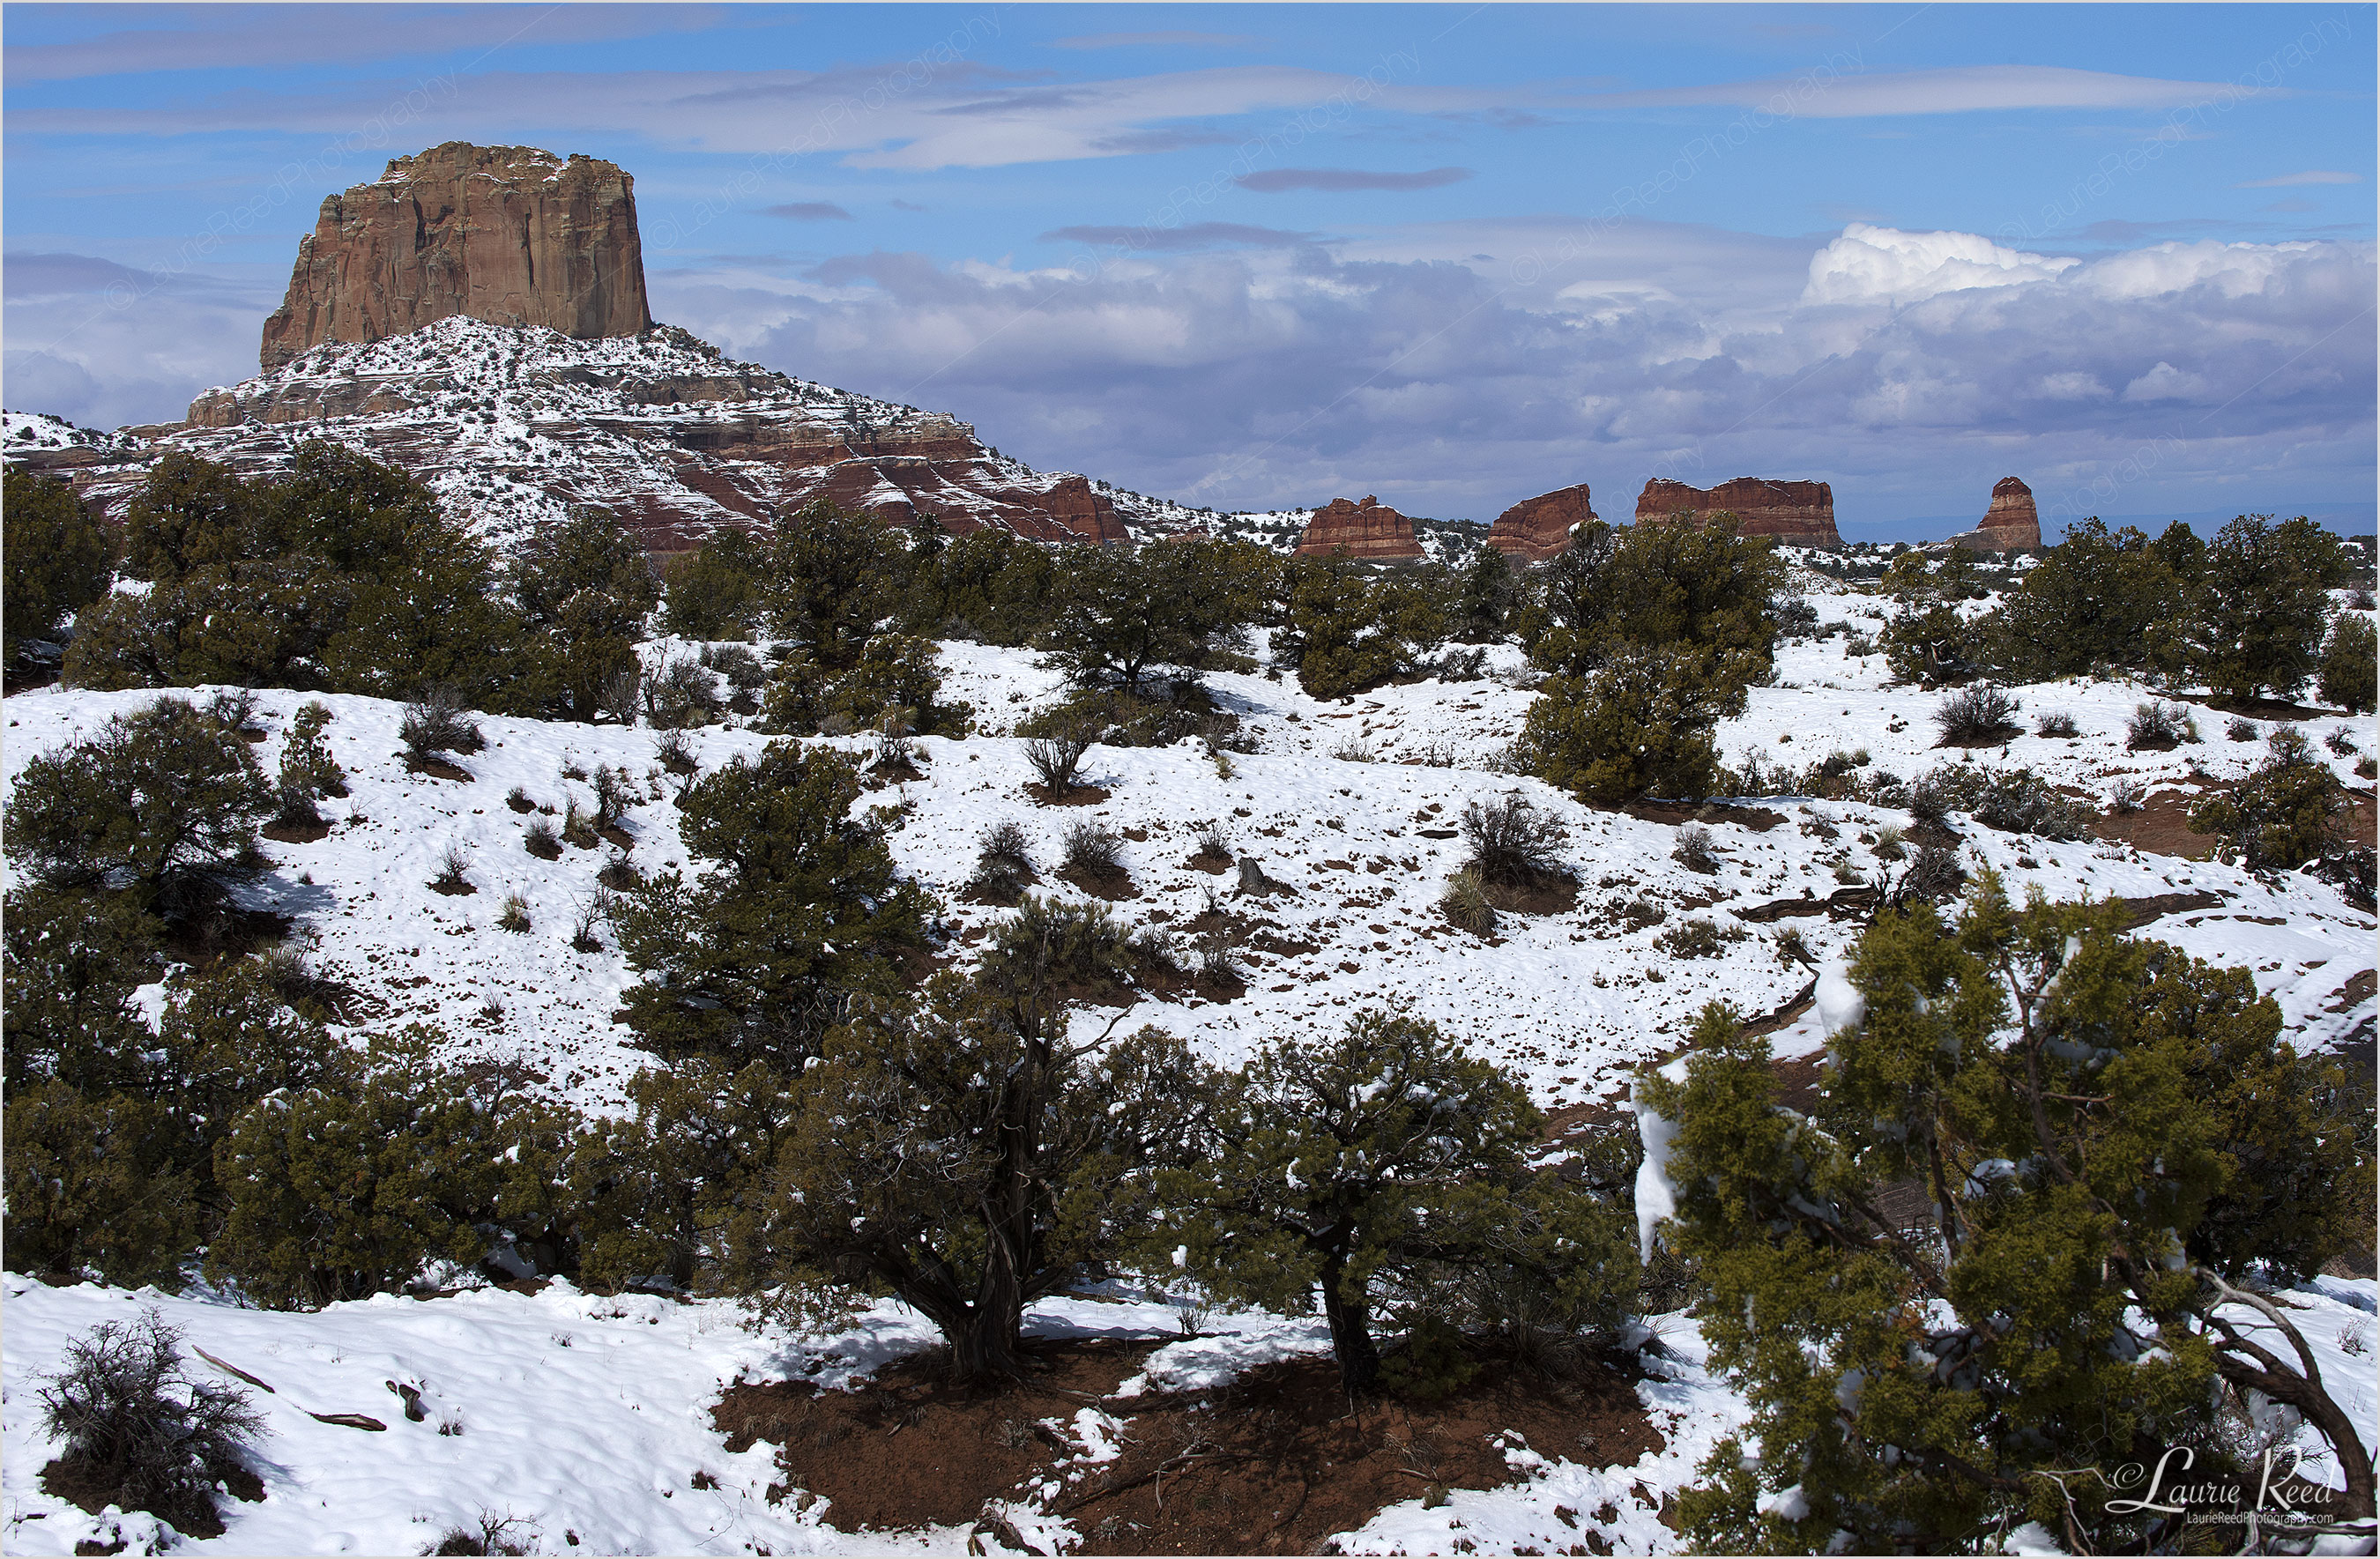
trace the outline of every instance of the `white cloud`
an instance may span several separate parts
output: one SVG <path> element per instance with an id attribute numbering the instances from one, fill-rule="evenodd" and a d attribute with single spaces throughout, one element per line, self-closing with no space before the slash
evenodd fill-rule
<path id="1" fill-rule="evenodd" d="M 1802 302 L 1812 306 L 1876 302 L 1907 303 L 1946 293 L 1972 288 L 2016 285 L 2049 279 L 2080 263 L 2076 259 L 2027 253 L 2006 248 L 1976 235 L 1953 232 L 1914 233 L 1855 223 L 1812 258 Z"/>
<path id="2" fill-rule="evenodd" d="M 2169 362 L 2160 360 L 2148 371 L 2128 384 L 2121 398 L 2128 402 L 2146 404 L 2166 401 L 2200 402 L 2208 399 L 2211 387 L 2203 376 L 2177 369 Z"/>
<path id="3" fill-rule="evenodd" d="M 2146 108 L 2182 104 L 2237 91 L 2224 84 L 2155 79 L 2050 66 L 1984 66 L 1858 75 L 1855 63 L 1836 57 L 1800 75 L 1695 86 L 1594 94 L 1569 100 L 1570 106 L 1605 108 L 1706 105 L 1732 106 L 1818 118 L 1920 115 L 1998 110 Z"/>

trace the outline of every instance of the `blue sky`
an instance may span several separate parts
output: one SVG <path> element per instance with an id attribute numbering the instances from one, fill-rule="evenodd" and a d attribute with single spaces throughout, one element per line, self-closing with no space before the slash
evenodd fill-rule
<path id="1" fill-rule="evenodd" d="M 2368 528 L 2374 484 L 2374 18 L 2368 6 L 1208 6 L 226 7 L 8 6 L 4 19 L 6 403 L 108 425 L 174 418 L 196 390 L 253 372 L 257 332 L 322 195 L 377 175 L 387 157 L 452 139 L 528 144 L 615 159 L 636 176 L 654 314 L 771 367 L 964 416 L 1007 453 L 1218 507 L 1305 505 L 1372 491 L 1411 513 L 1485 520 L 1521 497 L 1584 479 L 1611 516 L 1655 474 L 1706 484 L 1744 474 L 1832 480 L 1847 535 L 1935 535 L 1978 517 L 1998 477 L 2024 476 L 2050 518 L 2309 512 Z"/>

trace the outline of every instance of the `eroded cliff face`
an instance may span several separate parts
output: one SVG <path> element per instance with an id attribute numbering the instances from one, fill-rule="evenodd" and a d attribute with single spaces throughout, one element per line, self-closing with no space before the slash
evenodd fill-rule
<path id="1" fill-rule="evenodd" d="M 2041 532 L 2035 502 L 2030 488 L 2017 477 L 2003 477 L 1995 485 L 1988 509 L 1976 534 L 1990 549 L 2001 551 L 2037 549 L 2041 544 Z"/>
<path id="2" fill-rule="evenodd" d="M 1410 519 L 1367 494 L 1359 503 L 1339 497 L 1313 513 L 1293 551 L 1297 555 L 1329 555 L 1337 551 L 1357 559 L 1418 558 L 1425 555 Z"/>
<path id="3" fill-rule="evenodd" d="M 650 325 L 632 178 L 613 163 L 520 147 L 484 147 L 452 141 L 390 163 L 382 178 L 324 199 L 314 232 L 302 238 L 285 303 L 265 321 L 259 361 L 269 371 L 318 344 L 384 341 L 455 315 L 501 325 L 547 328 L 582 341 L 637 334 Z"/>
<path id="4" fill-rule="evenodd" d="M 1574 528 L 1598 518 L 1593 511 L 1588 485 L 1582 483 L 1528 499 L 1507 510 L 1494 521 L 1484 542 L 1516 559 L 1531 562 L 1547 561 L 1569 548 Z"/>
<path id="5" fill-rule="evenodd" d="M 1793 545 L 1830 548 L 1841 546 L 1835 521 L 1830 487 L 1826 482 L 1785 481 L 1746 477 L 1735 478 L 1706 490 L 1660 477 L 1648 481 L 1637 503 L 1636 522 L 1658 521 L 1678 514 L 1730 512 L 1741 521 L 1741 535 L 1772 537 Z"/>

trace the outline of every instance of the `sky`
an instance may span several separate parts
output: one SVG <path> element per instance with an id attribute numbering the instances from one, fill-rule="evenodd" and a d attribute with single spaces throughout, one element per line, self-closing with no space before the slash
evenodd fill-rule
<path id="1" fill-rule="evenodd" d="M 1936 537 L 1979 520 L 1998 477 L 2023 477 L 2051 529 L 2084 514 L 2146 525 L 2273 511 L 2371 530 L 2375 480 L 2374 14 L 2370 6 L 7 6 L 0 18 L 0 390 L 8 406 L 103 426 L 176 420 L 197 391 L 255 373 L 258 337 L 323 196 L 377 176 L 387 159 L 454 139 L 607 157 L 634 175 L 653 313 L 742 357 L 809 379 L 962 416 L 1003 453 L 1199 505 L 1264 510 L 1374 494 L 1408 514 L 1485 521 L 1528 495 L 1585 481 L 1605 517 L 1625 519 L 1650 477 L 1706 486 L 1741 475 L 1830 481 L 1847 538 Z"/>

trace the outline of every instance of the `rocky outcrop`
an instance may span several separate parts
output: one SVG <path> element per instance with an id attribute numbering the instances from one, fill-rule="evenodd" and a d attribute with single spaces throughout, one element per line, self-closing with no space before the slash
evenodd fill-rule
<path id="1" fill-rule="evenodd" d="M 2029 487 L 2017 477 L 2002 477 L 1995 486 L 1987 512 L 1977 529 L 1955 535 L 1949 539 L 1969 550 L 2003 552 L 2038 549 L 2042 541 L 2036 505 Z"/>
<path id="2" fill-rule="evenodd" d="M 635 337 L 575 340 L 550 330 L 504 327 L 455 316 L 386 342 L 321 344 L 273 371 L 199 396 L 187 423 L 139 429 L 117 449 L 67 451 L 79 491 L 119 513 L 157 455 L 178 447 L 259 476 L 279 469 L 300 439 L 329 437 L 415 473 L 450 507 L 498 539 L 582 505 L 604 509 L 659 554 L 690 549 L 722 525 L 754 526 L 820 499 L 903 526 L 929 514 L 955 533 L 996 525 L 1037 540 L 1112 542 L 1131 534 L 1109 493 L 1080 475 L 1040 473 L 986 449 L 970 425 L 952 416 L 872 399 L 728 359 L 684 331 L 659 326 Z"/>
<path id="3" fill-rule="evenodd" d="M 1835 549 L 1841 545 L 1835 520 L 1828 483 L 1739 477 L 1706 490 L 1660 477 L 1648 481 L 1637 503 L 1636 522 L 1658 521 L 1675 514 L 1728 512 L 1737 515 L 1742 535 L 1773 537 L 1789 544 Z"/>
<path id="4" fill-rule="evenodd" d="M 1508 509 L 1491 524 L 1485 544 L 1515 558 L 1534 562 L 1547 561 L 1569 548 L 1575 528 L 1597 518 L 1591 507 L 1589 487 L 1583 483 L 1528 499 Z"/>
<path id="5" fill-rule="evenodd" d="M 1415 559 L 1424 555 L 1411 520 L 1367 494 L 1359 503 L 1340 497 L 1313 513 L 1293 551 L 1298 555 L 1327 555 L 1337 553 L 1358 559 Z"/>
<path id="6" fill-rule="evenodd" d="M 313 233 L 302 238 L 285 302 L 265 322 L 259 360 L 269 371 L 318 344 L 384 341 L 455 315 L 506 326 L 546 328 L 580 340 L 636 335 L 650 324 L 631 176 L 612 163 L 519 147 L 484 147 L 452 141 L 390 163 L 382 178 L 325 198 Z"/>

